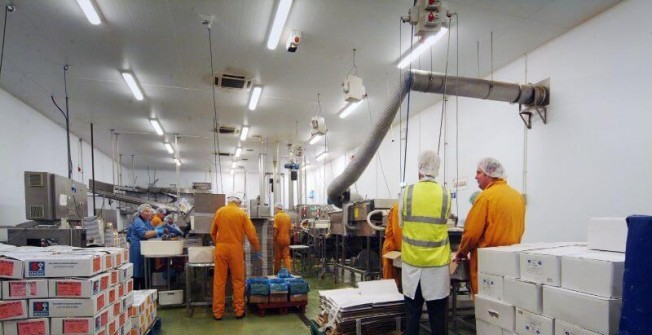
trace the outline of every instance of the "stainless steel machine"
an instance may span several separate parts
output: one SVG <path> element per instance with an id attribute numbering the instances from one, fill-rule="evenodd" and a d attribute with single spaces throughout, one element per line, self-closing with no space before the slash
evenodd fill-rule
<path id="1" fill-rule="evenodd" d="M 26 218 L 30 220 L 48 221 L 64 219 L 73 221 L 80 220 L 88 215 L 87 198 L 87 187 L 83 184 L 67 178 L 52 173 L 27 171 L 24 173 Z"/>

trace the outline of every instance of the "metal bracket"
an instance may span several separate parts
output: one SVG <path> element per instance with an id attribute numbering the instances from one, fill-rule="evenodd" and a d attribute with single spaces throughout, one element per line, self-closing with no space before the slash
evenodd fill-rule
<path id="1" fill-rule="evenodd" d="M 523 109 L 523 105 L 519 105 L 519 115 L 522 120 L 528 129 L 531 129 L 532 125 L 531 121 L 534 109 L 542 120 L 544 124 L 547 124 L 547 106 L 528 106 Z M 527 115 L 527 120 L 526 118 Z"/>

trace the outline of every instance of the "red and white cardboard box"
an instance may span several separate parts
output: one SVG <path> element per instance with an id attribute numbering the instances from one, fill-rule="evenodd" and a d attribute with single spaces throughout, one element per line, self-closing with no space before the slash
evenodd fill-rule
<path id="1" fill-rule="evenodd" d="M 68 277 L 91 277 L 103 271 L 102 266 L 102 259 L 99 255 L 91 254 L 31 254 L 23 256 L 15 256 L 22 258 L 24 265 L 24 278 L 45 278 Z"/>
<path id="2" fill-rule="evenodd" d="M 23 279 L 23 261 L 7 257 L 0 257 L 0 278 L 17 279 Z"/>
<path id="3" fill-rule="evenodd" d="M 4 335 L 49 335 L 50 333 L 49 320 L 46 318 L 38 318 L 36 319 L 30 319 L 11 321 L 6 321 L 2 324 L 4 331 Z"/>
<path id="4" fill-rule="evenodd" d="M 121 298 L 122 300 L 122 308 L 123 310 L 127 310 L 133 305 L 134 301 L 134 293 L 132 292 L 125 295 Z"/>
<path id="5" fill-rule="evenodd" d="M 119 321 L 117 317 L 108 322 L 106 326 L 107 332 L 107 334 L 112 334 L 110 335 L 116 334 L 120 327 L 119 326 Z"/>
<path id="6" fill-rule="evenodd" d="M 567 322 L 560 319 L 555 319 L 555 334 L 566 335 L 601 335 L 601 334 L 588 330 Z"/>
<path id="7" fill-rule="evenodd" d="M 477 294 L 475 297 L 475 317 L 506 330 L 513 331 L 515 324 L 515 309 L 513 305 Z"/>
<path id="8" fill-rule="evenodd" d="M 515 331 L 517 334 L 528 335 L 554 335 L 554 320 L 549 317 L 528 312 L 517 308 L 516 310 L 515 325 Z"/>
<path id="9" fill-rule="evenodd" d="M 15 280 L 2 282 L 2 296 L 4 300 L 20 299 L 43 298 L 49 298 L 49 293 L 48 288 L 47 279 L 33 279 L 31 280 Z"/>
<path id="10" fill-rule="evenodd" d="M 620 318 L 620 312 L 622 304 L 622 299 L 611 299 L 569 290 L 561 288 L 543 285 L 543 314 L 558 319 L 562 319 L 586 329 L 606 335 L 613 335 L 618 333 L 618 329 Z"/>
<path id="11" fill-rule="evenodd" d="M 622 295 L 625 255 L 624 253 L 609 252 L 589 250 L 585 253 L 562 257 L 562 287 L 577 291 L 593 294 L 605 297 L 620 298 Z"/>
<path id="12" fill-rule="evenodd" d="M 133 279 L 130 279 L 126 281 L 121 284 L 124 285 L 124 290 L 125 294 L 127 294 L 131 292 L 133 292 Z M 153 291 L 156 292 L 156 290 Z"/>
<path id="13" fill-rule="evenodd" d="M 114 269 L 109 271 L 110 277 L 110 286 L 114 286 L 122 283 L 119 281 L 120 275 L 120 271 L 116 269 Z"/>
<path id="14" fill-rule="evenodd" d="M 117 268 L 120 272 L 119 273 L 119 282 L 123 282 L 133 277 L 133 263 L 127 263 Z"/>
<path id="15" fill-rule="evenodd" d="M 49 285 L 50 297 L 55 298 L 63 297 L 84 298 L 90 298 L 108 289 L 109 280 L 109 276 L 106 272 L 89 278 L 57 278 L 49 280 Z"/>
<path id="16" fill-rule="evenodd" d="M 518 308 L 537 314 L 541 314 L 543 310 L 542 293 L 542 284 L 529 282 L 514 278 L 504 277 L 504 301 L 511 304 Z"/>
<path id="17" fill-rule="evenodd" d="M 117 316 L 124 313 L 122 312 L 124 311 L 122 301 L 120 300 L 112 305 L 111 307 L 112 309 L 112 314 L 115 316 Z"/>
<path id="18" fill-rule="evenodd" d="M 503 300 L 503 276 L 494 275 L 483 273 L 478 273 L 478 284 L 479 294 L 499 300 Z"/>
<path id="19" fill-rule="evenodd" d="M 29 317 L 92 317 L 96 315 L 107 306 L 106 301 L 107 301 L 106 292 L 100 294 L 91 298 L 67 299 L 31 299 L 29 305 Z"/>
<path id="20" fill-rule="evenodd" d="M 565 255 L 571 255 L 586 252 L 588 249 L 582 246 L 569 246 L 567 247 L 562 247 L 549 249 L 533 250 L 522 252 L 520 255 L 520 278 L 528 281 L 540 283 L 553 286 L 561 286 L 561 257 Z"/>
<path id="21" fill-rule="evenodd" d="M 626 249 L 626 244 L 628 228 L 625 218 L 591 218 L 588 223 L 588 238 L 587 236 L 588 247 L 591 249 L 624 253 Z"/>
<path id="22" fill-rule="evenodd" d="M 50 330 L 52 334 L 59 334 L 63 335 L 74 334 L 95 334 L 100 331 L 105 329 L 105 326 L 108 321 L 106 318 L 106 314 L 101 313 L 94 317 L 80 317 L 58 318 L 50 318 Z"/>
<path id="23" fill-rule="evenodd" d="M 27 318 L 28 316 L 27 300 L 13 300 L 11 301 L 8 300 L 4 301 L 0 301 L 0 321 L 8 320 L 23 319 Z"/>
<path id="24" fill-rule="evenodd" d="M 119 290 L 118 286 L 112 286 L 114 287 L 110 287 L 107 291 L 107 304 L 112 304 L 118 301 L 119 301 Z"/>

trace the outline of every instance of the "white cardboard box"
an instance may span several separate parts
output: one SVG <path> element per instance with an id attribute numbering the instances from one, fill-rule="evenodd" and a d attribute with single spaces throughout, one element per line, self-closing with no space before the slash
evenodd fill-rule
<path id="1" fill-rule="evenodd" d="M 99 255 L 81 254 L 28 254 L 30 255 L 21 256 L 24 262 L 24 278 L 45 278 L 68 277 L 88 277 L 96 275 L 102 271 L 102 259 Z"/>
<path id="2" fill-rule="evenodd" d="M 121 271 L 118 273 L 119 277 L 118 279 L 120 283 L 121 282 L 125 281 L 133 277 L 133 263 L 127 263 L 118 267 L 118 271 Z"/>
<path id="3" fill-rule="evenodd" d="M 618 333 L 618 327 L 620 319 L 620 311 L 622 303 L 622 299 L 611 299 L 555 287 L 544 285 L 543 290 L 543 314 L 556 318 L 562 319 L 586 329 L 606 335 L 613 335 Z"/>
<path id="4" fill-rule="evenodd" d="M 101 313 L 94 317 L 81 317 L 59 318 L 50 318 L 50 330 L 53 335 L 58 334 L 95 334 L 102 329 L 103 331 L 107 321 L 106 317 L 103 313 Z"/>
<path id="5" fill-rule="evenodd" d="M 499 327 L 479 319 L 476 319 L 476 334 L 479 335 L 502 335 L 502 329 Z"/>
<path id="6" fill-rule="evenodd" d="M 109 273 L 103 273 L 90 278 L 57 278 L 49 280 L 49 290 L 51 298 L 90 298 L 108 289 L 109 279 Z"/>
<path id="7" fill-rule="evenodd" d="M 49 320 L 46 318 L 39 318 L 35 319 L 30 319 L 11 321 L 7 321 L 3 322 L 2 326 L 5 335 L 32 335 L 36 334 L 43 335 L 49 335 L 50 333 Z"/>
<path id="8" fill-rule="evenodd" d="M 499 300 L 503 300 L 503 276 L 494 275 L 483 273 L 478 273 L 478 284 L 479 294 Z"/>
<path id="9" fill-rule="evenodd" d="M 507 303 L 512 304 L 516 307 L 533 313 L 540 314 L 543 312 L 542 292 L 542 284 L 529 282 L 513 278 L 505 277 L 504 280 L 504 301 Z"/>
<path id="10" fill-rule="evenodd" d="M 586 329 L 585 329 L 567 322 L 559 319 L 555 319 L 555 335 L 602 335 Z"/>
<path id="11" fill-rule="evenodd" d="M 161 306 L 183 304 L 184 290 L 171 290 L 169 291 L 158 291 L 158 301 Z"/>
<path id="12" fill-rule="evenodd" d="M 205 247 L 188 247 L 188 263 L 213 263 L 214 246 L 209 246 Z"/>
<path id="13" fill-rule="evenodd" d="M 625 252 L 626 248 L 627 232 L 627 226 L 625 218 L 590 218 L 588 224 L 588 247 L 591 249 L 616 252 Z"/>
<path id="14" fill-rule="evenodd" d="M 0 257 L 0 278 L 19 279 L 23 279 L 23 261 L 6 257 Z"/>
<path id="15" fill-rule="evenodd" d="M 517 308 L 515 314 L 515 333 L 522 335 L 554 335 L 554 320 L 549 317 L 528 312 Z"/>
<path id="16" fill-rule="evenodd" d="M 0 321 L 20 319 L 24 319 L 28 317 L 27 300 L 13 300 L 11 301 L 0 301 Z"/>
<path id="17" fill-rule="evenodd" d="M 48 280 L 44 279 L 34 279 L 30 280 L 22 280 L 6 281 L 2 282 L 2 296 L 4 300 L 19 299 L 44 298 L 49 297 L 48 288 Z"/>
<path id="18" fill-rule="evenodd" d="M 97 315 L 100 311 L 106 307 L 107 298 L 106 295 L 106 291 L 92 298 L 82 299 L 31 299 L 29 303 L 29 314 L 30 318 L 37 317 L 92 317 Z"/>
<path id="19" fill-rule="evenodd" d="M 624 270 L 625 254 L 623 253 L 596 251 L 591 250 L 584 253 L 562 257 L 562 287 L 577 291 L 608 297 L 618 298 L 622 297 L 622 291 Z"/>
<path id="20" fill-rule="evenodd" d="M 479 295 L 475 295 L 475 317 L 506 330 L 513 331 L 515 323 L 515 309 L 513 305 L 486 297 Z"/>
<path id="21" fill-rule="evenodd" d="M 581 244 L 577 242 L 557 242 L 555 243 L 537 243 L 519 244 L 510 246 L 483 248 L 478 249 L 478 272 L 497 275 L 501 275 L 506 277 L 519 278 L 520 274 L 520 265 L 519 254 L 524 251 L 531 250 L 551 248 Z"/>
<path id="22" fill-rule="evenodd" d="M 548 249 L 534 250 L 526 251 L 520 254 L 520 278 L 524 280 L 555 286 L 561 286 L 561 256 L 581 253 L 589 250 L 585 247 L 579 246 L 570 246 Z"/>

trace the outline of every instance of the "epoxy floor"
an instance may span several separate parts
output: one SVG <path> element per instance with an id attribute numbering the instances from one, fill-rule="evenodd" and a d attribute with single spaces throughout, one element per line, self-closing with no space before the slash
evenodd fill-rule
<path id="1" fill-rule="evenodd" d="M 185 308 L 159 308 L 158 313 L 162 320 L 162 330 L 161 334 L 166 335 L 186 334 L 190 335 L 211 334 L 221 334 L 236 335 L 240 334 L 271 335 L 310 334 L 310 330 L 304 321 L 315 318 L 319 310 L 319 290 L 347 287 L 351 286 L 349 282 L 335 284 L 331 276 L 327 276 L 324 280 L 320 280 L 313 278 L 306 278 L 310 283 L 311 290 L 305 316 L 295 312 L 282 315 L 271 313 L 267 314 L 263 317 L 260 317 L 250 310 L 246 317 L 240 320 L 236 319 L 231 307 L 228 305 L 223 319 L 219 321 L 214 320 L 209 307 L 195 307 L 193 316 L 188 316 Z M 449 334 L 460 335 L 470 335 L 476 332 L 459 326 L 458 328 L 449 330 Z M 428 334 L 424 330 L 423 334 Z"/>

